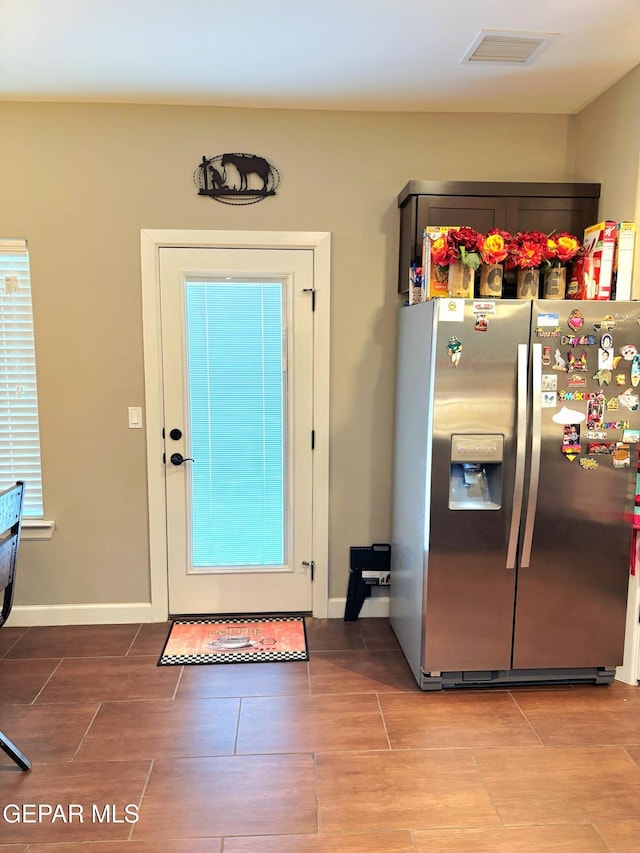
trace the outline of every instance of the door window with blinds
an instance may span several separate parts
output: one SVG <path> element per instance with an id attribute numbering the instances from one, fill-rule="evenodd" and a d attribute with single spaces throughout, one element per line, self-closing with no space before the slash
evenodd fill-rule
<path id="1" fill-rule="evenodd" d="M 0 489 L 6 489 L 18 480 L 26 482 L 24 510 L 24 517 L 39 518 L 43 516 L 42 484 L 35 354 L 28 247 L 26 241 L 0 238 Z"/>
<path id="2" fill-rule="evenodd" d="M 287 560 L 286 467 L 287 452 L 286 345 L 284 290 L 282 281 L 212 280 L 189 280 L 185 281 L 186 361 L 191 464 L 192 566 L 195 571 L 248 567 L 270 569 L 282 566 Z"/>

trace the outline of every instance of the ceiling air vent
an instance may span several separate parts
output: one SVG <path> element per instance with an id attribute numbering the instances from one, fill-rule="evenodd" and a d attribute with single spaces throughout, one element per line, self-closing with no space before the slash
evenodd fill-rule
<path id="1" fill-rule="evenodd" d="M 482 30 L 462 59 L 462 63 L 502 63 L 526 65 L 531 63 L 550 41 L 558 36 L 553 33 L 547 33 Z"/>

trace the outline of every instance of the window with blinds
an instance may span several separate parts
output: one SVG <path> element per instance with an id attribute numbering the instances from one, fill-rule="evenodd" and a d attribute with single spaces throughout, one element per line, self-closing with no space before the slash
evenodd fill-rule
<path id="1" fill-rule="evenodd" d="M 43 502 L 34 337 L 28 250 L 26 240 L 0 239 L 0 489 L 5 489 L 20 479 L 26 483 L 24 510 L 24 517 L 43 518 Z"/>
<path id="2" fill-rule="evenodd" d="M 284 295 L 282 282 L 220 281 L 191 281 L 186 282 L 185 301 L 188 399 L 191 466 L 192 562 L 193 568 L 252 567 L 272 568 L 282 566 L 286 556 L 286 397 L 283 308 Z"/>

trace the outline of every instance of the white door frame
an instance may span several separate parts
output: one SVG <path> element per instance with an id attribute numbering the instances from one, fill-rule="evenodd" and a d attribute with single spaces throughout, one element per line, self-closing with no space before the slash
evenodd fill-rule
<path id="1" fill-rule="evenodd" d="M 330 244 L 330 232 L 230 231 L 143 229 L 141 235 L 142 300 L 145 386 L 150 568 L 151 612 L 153 621 L 166 621 L 169 611 L 167 563 L 167 524 L 164 479 L 163 404 L 159 256 L 159 248 L 180 248 L 309 249 L 314 252 L 314 388 L 313 421 L 315 433 L 315 447 L 313 457 L 313 541 L 314 581 L 312 586 L 313 616 L 326 619 L 328 607 L 328 521 L 329 499 L 329 398 Z"/>

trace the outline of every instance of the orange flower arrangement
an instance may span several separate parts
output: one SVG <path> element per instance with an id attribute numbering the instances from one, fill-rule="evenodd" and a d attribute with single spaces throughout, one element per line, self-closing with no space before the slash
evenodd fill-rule
<path id="1" fill-rule="evenodd" d="M 547 247 L 546 260 L 548 260 L 551 266 L 560 266 L 569 262 L 582 253 L 583 249 L 577 237 L 571 235 L 567 232 L 562 232 L 557 234 L 553 233 L 547 237 Z"/>
<path id="2" fill-rule="evenodd" d="M 480 233 L 469 227 L 464 226 L 459 228 L 452 228 L 437 238 L 431 246 L 431 258 L 438 267 L 445 267 L 454 262 L 459 261 L 473 269 L 477 269 L 480 263 L 479 245 L 484 238 Z"/>
<path id="3" fill-rule="evenodd" d="M 480 257 L 483 264 L 498 264 L 503 262 L 507 257 L 509 249 L 509 245 L 512 240 L 512 235 L 505 231 L 496 228 L 489 231 L 486 236 L 482 237 L 479 246 Z"/>
<path id="4" fill-rule="evenodd" d="M 527 232 L 518 232 L 512 239 L 509 245 L 509 249 L 507 261 L 507 266 L 511 268 L 516 267 L 519 269 L 531 269 L 539 267 L 542 262 L 545 258 L 548 250 L 547 245 L 547 236 L 541 232 L 535 231 L 529 231 Z"/>
<path id="5" fill-rule="evenodd" d="M 497 228 L 491 229 L 485 236 L 469 227 L 464 226 L 457 228 L 451 228 L 436 238 L 431 245 L 431 259 L 436 268 L 436 276 L 442 280 L 446 280 L 449 265 L 458 261 L 476 271 L 481 264 L 495 264 L 504 263 L 507 269 L 527 269 L 557 267 L 567 264 L 582 252 L 583 248 L 577 238 L 567 232 L 554 233 L 547 235 L 538 231 L 517 232 L 514 237 L 508 232 Z"/>
<path id="6" fill-rule="evenodd" d="M 479 247 L 484 238 L 480 233 L 469 227 L 464 226 L 459 228 L 451 228 L 445 233 L 436 238 L 431 245 L 431 259 L 435 268 L 435 278 L 439 281 L 446 281 L 449 274 L 449 264 L 459 262 L 473 270 L 477 270 L 481 262 L 479 251 Z"/>

